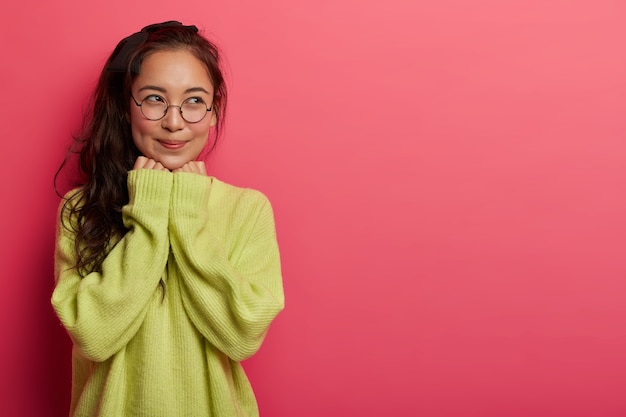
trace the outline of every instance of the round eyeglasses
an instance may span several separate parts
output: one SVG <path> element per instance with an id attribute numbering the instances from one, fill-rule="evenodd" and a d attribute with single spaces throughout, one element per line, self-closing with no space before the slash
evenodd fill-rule
<path id="1" fill-rule="evenodd" d="M 182 118 L 189 123 L 197 123 L 204 119 L 207 113 L 211 111 L 212 107 L 208 107 L 204 101 L 198 97 L 191 97 L 183 101 L 181 105 L 169 105 L 164 97 L 154 94 L 146 96 L 140 103 L 131 94 L 131 97 L 140 110 L 144 117 L 152 121 L 156 121 L 162 119 L 167 113 L 169 107 L 178 107 Z"/>

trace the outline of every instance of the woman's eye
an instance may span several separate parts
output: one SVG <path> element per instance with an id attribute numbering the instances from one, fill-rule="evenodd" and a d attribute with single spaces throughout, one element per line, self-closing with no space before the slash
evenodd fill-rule
<path id="1" fill-rule="evenodd" d="M 150 95 L 143 99 L 145 100 L 142 101 L 149 103 L 162 103 L 166 101 L 160 96 L 158 95 Z"/>
<path id="2" fill-rule="evenodd" d="M 199 97 L 192 97 L 187 99 L 186 98 L 185 102 L 193 105 L 198 104 L 203 104 L 205 103 L 203 99 Z"/>

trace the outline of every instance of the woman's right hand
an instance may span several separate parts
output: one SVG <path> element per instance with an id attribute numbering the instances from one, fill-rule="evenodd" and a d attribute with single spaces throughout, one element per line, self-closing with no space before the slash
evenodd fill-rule
<path id="1" fill-rule="evenodd" d="M 161 163 L 147 157 L 143 156 L 139 156 L 135 162 L 134 167 L 133 165 L 133 170 L 144 169 L 150 169 L 162 171 L 170 171 L 161 164 Z"/>

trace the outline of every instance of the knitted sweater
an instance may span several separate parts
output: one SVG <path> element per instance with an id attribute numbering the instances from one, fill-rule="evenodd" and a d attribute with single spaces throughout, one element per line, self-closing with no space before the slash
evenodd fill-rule
<path id="1" fill-rule="evenodd" d="M 75 269 L 74 234 L 59 222 L 55 262 L 56 285 L 52 297 L 53 307 L 72 339 L 73 379 L 70 416 L 169 416 L 217 416 L 222 417 L 259 416 L 254 394 L 240 362 L 254 354 L 260 346 L 271 322 L 284 306 L 279 255 L 271 206 L 260 192 L 228 185 L 214 178 L 191 173 L 178 173 L 143 169 L 130 171 L 128 176 L 129 202 L 123 209 L 123 219 L 128 231 L 110 250 L 100 269 L 81 278 Z"/>

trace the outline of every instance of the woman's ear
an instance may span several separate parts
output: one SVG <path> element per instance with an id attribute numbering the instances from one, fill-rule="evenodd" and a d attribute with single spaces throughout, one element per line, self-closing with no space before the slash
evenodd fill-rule
<path id="1" fill-rule="evenodd" d="M 219 117 L 220 105 L 220 98 L 219 96 L 215 96 L 213 100 L 210 125 L 212 127 L 216 125 Z"/>

